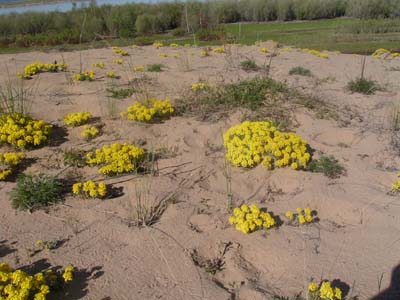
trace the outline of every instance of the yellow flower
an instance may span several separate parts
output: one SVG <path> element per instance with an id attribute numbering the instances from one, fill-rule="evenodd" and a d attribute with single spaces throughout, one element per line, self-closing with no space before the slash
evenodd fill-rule
<path id="1" fill-rule="evenodd" d="M 285 214 L 286 217 L 291 220 L 292 218 L 293 220 L 293 215 L 294 217 L 293 212 L 289 211 L 288 210 Z"/>
<path id="2" fill-rule="evenodd" d="M 310 284 L 309 282 L 308 288 L 309 292 L 316 292 L 318 290 L 318 286 L 315 282 L 311 282 Z"/>

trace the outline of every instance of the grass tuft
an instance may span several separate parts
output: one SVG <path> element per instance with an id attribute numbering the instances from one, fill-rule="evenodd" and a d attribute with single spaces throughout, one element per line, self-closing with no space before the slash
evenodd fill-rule
<path id="1" fill-rule="evenodd" d="M 310 70 L 300 66 L 296 66 L 298 67 L 294 67 L 289 71 L 289 75 L 293 75 L 308 76 L 312 76 L 312 74 Z"/>
<path id="2" fill-rule="evenodd" d="M 162 64 L 149 64 L 151 65 L 147 65 L 147 71 L 150 72 L 162 72 L 164 67 L 164 65 Z"/>
<path id="3" fill-rule="evenodd" d="M 382 90 L 382 89 L 376 81 L 371 80 L 360 77 L 353 80 L 352 80 L 348 83 L 347 87 L 351 92 L 356 93 L 360 93 L 368 95 L 375 94 L 376 91 Z"/>
<path id="4" fill-rule="evenodd" d="M 247 59 L 247 60 L 241 62 L 240 65 L 242 69 L 248 72 L 251 71 L 257 71 L 259 68 L 254 60 Z"/>

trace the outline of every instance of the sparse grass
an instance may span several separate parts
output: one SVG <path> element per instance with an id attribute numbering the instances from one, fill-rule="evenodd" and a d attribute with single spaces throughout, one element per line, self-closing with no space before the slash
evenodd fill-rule
<path id="1" fill-rule="evenodd" d="M 320 158 L 316 160 L 312 160 L 307 167 L 307 170 L 316 173 L 322 173 L 326 176 L 332 179 L 340 177 L 344 172 L 344 168 L 339 163 L 333 156 L 321 156 Z"/>
<path id="2" fill-rule="evenodd" d="M 246 60 L 241 62 L 240 65 L 242 69 L 248 72 L 251 71 L 257 71 L 259 68 L 254 60 L 248 59 Z"/>
<path id="3" fill-rule="evenodd" d="M 293 75 L 308 76 L 312 76 L 312 74 L 310 70 L 300 66 L 296 66 L 298 67 L 294 67 L 289 71 L 289 75 Z"/>
<path id="4" fill-rule="evenodd" d="M 36 175 L 27 175 L 23 174 L 17 177 L 16 185 L 10 193 L 9 193 L 13 208 L 24 210 L 31 210 L 59 202 L 63 197 L 62 184 L 54 177 L 42 174 Z"/>
<path id="5" fill-rule="evenodd" d="M 179 112 L 184 113 L 190 113 L 198 115 L 203 119 L 210 119 L 213 113 L 218 113 L 237 108 L 244 108 L 255 111 L 268 103 L 275 102 L 280 97 L 288 92 L 288 88 L 285 84 L 269 78 L 256 78 L 242 81 L 235 83 L 226 84 L 204 90 L 200 93 L 190 93 L 186 96 L 176 105 Z"/>
<path id="6" fill-rule="evenodd" d="M 352 92 L 353 93 L 360 93 L 368 95 L 374 94 L 377 91 L 382 90 L 382 89 L 376 81 L 367 79 L 362 77 L 359 77 L 355 79 L 350 81 L 347 86 L 348 90 Z"/>
<path id="7" fill-rule="evenodd" d="M 164 67 L 164 65 L 162 64 L 151 64 L 146 66 L 148 67 L 146 68 L 148 72 L 162 72 Z"/>
<path id="8" fill-rule="evenodd" d="M 9 77 L 8 75 L 8 79 L 3 82 L 0 86 L 0 113 L 20 113 L 24 115 L 29 113 L 32 103 L 32 97 L 34 96 L 35 86 L 35 80 L 29 87 L 25 82 L 25 80 L 18 78 L 14 80 Z"/>

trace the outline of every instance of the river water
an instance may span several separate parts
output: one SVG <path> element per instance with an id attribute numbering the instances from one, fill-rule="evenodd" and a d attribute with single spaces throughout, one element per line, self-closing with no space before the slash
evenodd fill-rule
<path id="1" fill-rule="evenodd" d="M 63 12 L 68 11 L 72 9 L 74 5 L 72 1 L 68 1 L 64 2 L 44 4 L 28 4 L 24 6 L 20 6 L 0 8 L 0 15 L 8 14 L 13 13 L 21 13 L 30 11 L 39 12 L 43 12 L 58 11 Z M 172 2 L 172 0 L 97 0 L 96 2 L 98 6 L 105 5 L 105 4 L 118 5 L 130 3 L 149 3 L 168 2 Z M 90 1 L 80 1 L 76 3 L 76 8 L 89 5 Z M 6 2 L 13 2 L 11 1 L 2 1 L 0 0 L 0 4 Z"/>

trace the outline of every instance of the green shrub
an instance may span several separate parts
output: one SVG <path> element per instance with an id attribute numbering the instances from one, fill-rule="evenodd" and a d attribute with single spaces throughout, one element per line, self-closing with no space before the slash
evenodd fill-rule
<path id="1" fill-rule="evenodd" d="M 348 83 L 347 87 L 351 92 L 356 93 L 360 93 L 368 95 L 374 94 L 377 91 L 381 90 L 381 88 L 376 81 L 363 78 L 359 77 L 358 79 L 352 80 Z"/>
<path id="2" fill-rule="evenodd" d="M 163 69 L 164 65 L 162 64 L 149 64 L 151 65 L 147 65 L 147 71 L 150 72 L 159 72 L 163 71 Z"/>
<path id="3" fill-rule="evenodd" d="M 63 192 L 61 183 L 54 177 L 42 174 L 36 175 L 29 175 L 21 174 L 16 181 L 16 185 L 13 190 L 10 191 L 9 195 L 14 209 L 31 210 L 52 204 L 53 204 L 63 199 Z"/>
<path id="4" fill-rule="evenodd" d="M 63 158 L 64 164 L 65 166 L 78 167 L 82 167 L 86 166 L 86 164 L 85 151 L 81 150 L 70 149 L 68 150 L 63 151 Z"/>
<path id="5" fill-rule="evenodd" d="M 107 92 L 109 93 L 109 97 L 116 99 L 124 99 L 128 97 L 132 96 L 135 91 L 136 90 L 132 87 L 123 88 L 111 87 L 112 88 L 107 88 Z"/>
<path id="6" fill-rule="evenodd" d="M 225 29 L 221 26 L 216 26 L 218 27 L 214 27 L 200 28 L 196 33 L 196 38 L 201 41 L 210 41 L 221 40 L 225 39 L 226 35 L 226 33 Z"/>
<path id="7" fill-rule="evenodd" d="M 172 36 L 177 37 L 181 37 L 186 35 L 186 30 L 183 28 L 179 27 L 174 29 L 171 31 Z"/>
<path id="8" fill-rule="evenodd" d="M 246 60 L 241 62 L 240 65 L 243 70 L 248 71 L 257 71 L 259 69 L 255 61 L 253 60 L 248 59 Z"/>
<path id="9" fill-rule="evenodd" d="M 161 31 L 161 25 L 160 21 L 157 16 L 147 14 L 143 14 L 143 15 L 138 16 L 136 20 L 135 25 L 136 32 L 140 35 L 144 35 L 152 33 L 156 33 L 160 31 Z"/>
<path id="10" fill-rule="evenodd" d="M 296 67 L 292 67 L 294 68 L 290 69 L 289 74 L 292 75 L 310 76 L 312 75 L 311 71 L 308 69 L 304 68 L 300 66 Z"/>
<path id="11" fill-rule="evenodd" d="M 344 173 L 344 169 L 339 163 L 333 156 L 322 156 L 317 160 L 312 160 L 307 167 L 307 170 L 313 172 L 318 173 L 322 173 L 326 176 L 330 178 L 337 178 Z"/>

